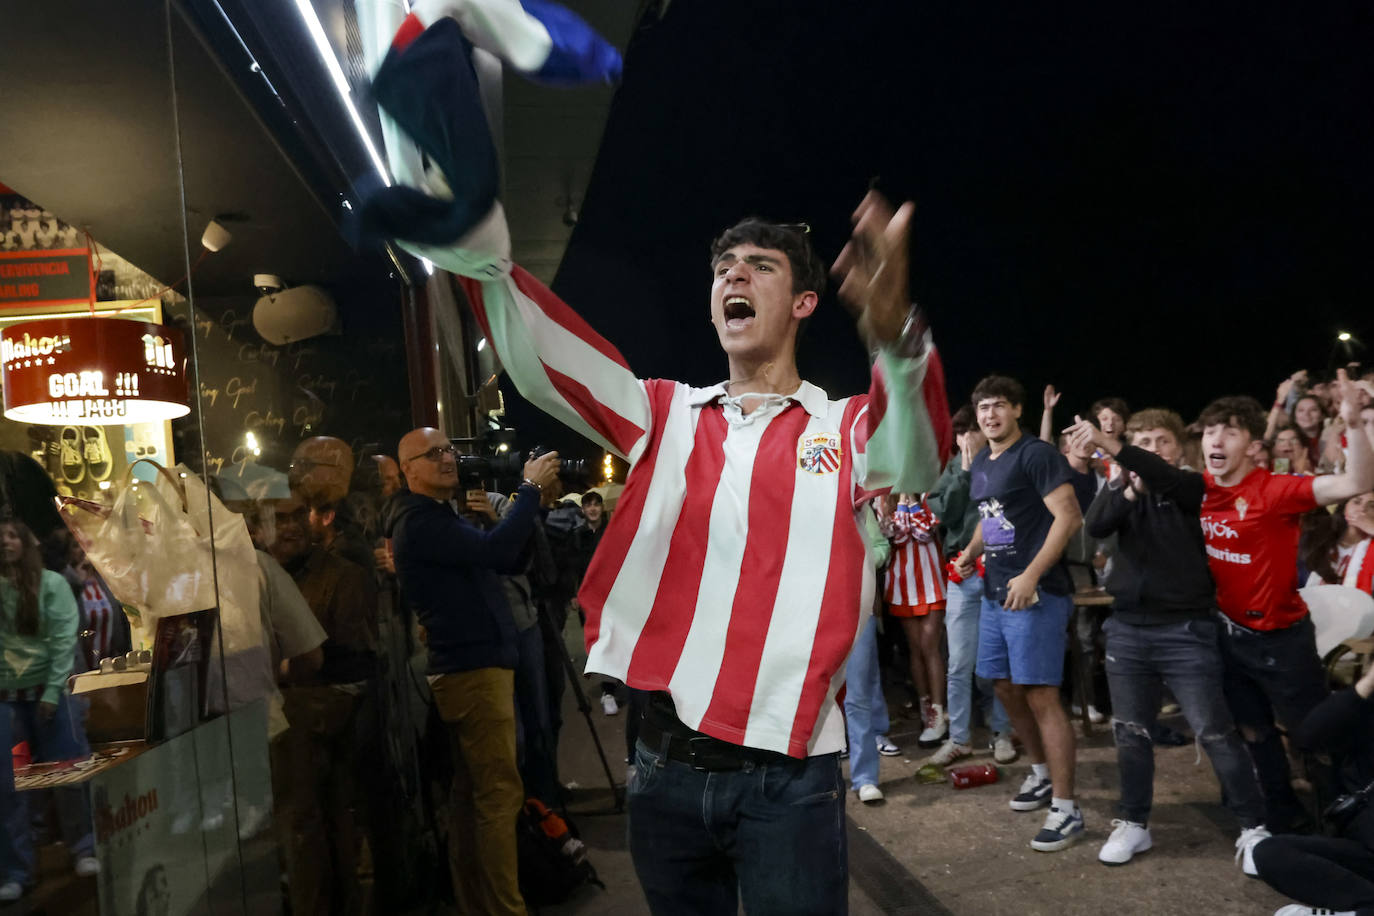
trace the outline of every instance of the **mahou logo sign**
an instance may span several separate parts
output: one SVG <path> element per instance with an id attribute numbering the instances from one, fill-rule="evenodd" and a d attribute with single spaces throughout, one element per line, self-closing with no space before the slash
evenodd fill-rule
<path id="1" fill-rule="evenodd" d="M 114 840 L 121 834 L 135 827 L 142 821 L 158 810 L 158 796 L 156 788 L 135 797 L 126 794 L 121 803 L 114 807 L 107 804 L 99 804 L 94 813 L 97 841 L 103 845 Z"/>
<path id="2" fill-rule="evenodd" d="M 129 424 L 173 419 L 189 413 L 184 338 L 178 329 L 148 322 L 104 317 L 64 317 L 21 322 L 0 331 L 0 370 L 3 374 L 4 417 L 22 422 L 56 425 L 78 422 Z"/>

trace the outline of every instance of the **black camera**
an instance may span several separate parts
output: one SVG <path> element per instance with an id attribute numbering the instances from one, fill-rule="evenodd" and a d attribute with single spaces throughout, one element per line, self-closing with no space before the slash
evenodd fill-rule
<path id="1" fill-rule="evenodd" d="M 468 455 L 457 455 L 458 473 L 461 487 L 466 490 L 486 489 L 485 481 L 512 478 L 519 480 L 523 471 L 524 462 L 519 455 L 506 453 L 492 456 Z"/>
<path id="2" fill-rule="evenodd" d="M 580 483 L 587 482 L 590 465 L 586 459 L 576 458 L 560 459 L 559 476 L 564 483 Z M 533 460 L 553 450 L 538 444 L 527 454 L 527 460 Z"/>
<path id="3" fill-rule="evenodd" d="M 1344 834 L 1350 824 L 1368 805 L 1371 795 L 1374 795 L 1374 781 L 1354 793 L 1339 796 L 1323 813 L 1323 818 L 1334 827 L 1339 833 Z"/>

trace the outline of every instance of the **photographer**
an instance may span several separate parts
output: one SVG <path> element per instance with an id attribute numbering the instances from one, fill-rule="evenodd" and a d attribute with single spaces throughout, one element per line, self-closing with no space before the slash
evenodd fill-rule
<path id="1" fill-rule="evenodd" d="M 384 531 L 393 539 L 395 564 L 403 596 L 427 631 L 428 669 L 436 706 L 449 731 L 454 770 L 449 857 L 458 912 L 524 915 L 525 909 L 518 886 L 515 824 L 524 799 L 515 753 L 514 671 L 517 661 L 517 633 L 499 574 L 518 572 L 523 549 L 529 539 L 542 490 L 557 478 L 558 454 L 548 453 L 526 463 L 514 506 L 502 522 L 487 532 L 462 518 L 451 501 L 459 487 L 456 450 L 439 430 L 421 427 L 403 437 L 397 451 L 411 492 L 398 494 L 389 504 Z"/>
<path id="2" fill-rule="evenodd" d="M 1310 712 L 1293 734 L 1295 745 L 1312 751 L 1331 753 L 1341 765 L 1339 774 L 1343 790 L 1351 794 L 1341 796 L 1328 810 L 1325 816 L 1338 832 L 1337 837 L 1281 835 L 1266 839 L 1253 848 L 1253 858 L 1259 877 L 1281 893 L 1301 901 L 1307 908 L 1290 906 L 1280 909 L 1275 916 L 1299 916 L 1321 908 L 1367 916 L 1374 914 L 1374 809 L 1367 803 L 1374 790 L 1374 674 L 1373 664 L 1353 687 L 1332 694 Z"/>

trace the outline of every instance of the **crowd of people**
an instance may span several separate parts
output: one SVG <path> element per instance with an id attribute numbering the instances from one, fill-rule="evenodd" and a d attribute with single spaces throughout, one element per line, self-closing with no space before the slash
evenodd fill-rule
<path id="1" fill-rule="evenodd" d="M 1269 411 L 1251 397 L 1224 397 L 1209 404 L 1191 426 L 1167 408 L 1131 412 L 1120 398 L 1103 398 L 1057 433 L 1052 412 L 1061 395 L 1046 388 L 1039 438 L 1022 429 L 1027 399 L 1021 384 L 999 375 L 984 378 L 952 418 L 957 444 L 935 489 L 878 500 L 874 509 L 891 546 L 884 568 L 887 625 L 904 634 L 923 727 L 919 744 L 944 739 L 925 762 L 947 767 L 975 753 L 968 724 L 975 691 L 989 701 L 982 716 L 999 763 L 1024 752 L 1031 769 L 1009 802 L 1013 811 L 1049 810 L 1029 845 L 1042 852 L 1061 851 L 1084 836 L 1084 816 L 1075 799 L 1075 741 L 1063 679 L 1080 679 L 1072 696 L 1090 697 L 1095 665 L 1104 665 L 1120 778 L 1118 814 L 1097 855 L 1102 863 L 1119 867 L 1149 849 L 1155 745 L 1161 741 L 1160 710 L 1180 711 L 1213 765 L 1223 800 L 1237 821 L 1236 858 L 1242 869 L 1300 901 L 1280 913 L 1374 912 L 1374 847 L 1369 846 L 1362 799 L 1372 792 L 1363 753 L 1372 675 L 1332 695 L 1301 586 L 1331 585 L 1371 592 L 1374 479 L 1374 373 L 1352 379 L 1343 368 L 1329 381 L 1310 381 L 1306 372 L 1284 380 Z M 872 743 L 888 741 L 870 715 L 850 721 L 851 761 Z M 851 785 L 863 802 L 882 801 L 873 769 L 851 763 Z M 1322 813 L 1344 793 L 1359 803 L 1344 819 Z M 1072 599 L 1101 589 L 1111 596 L 1109 607 Z M 1073 666 L 1068 640 L 1081 639 L 1087 664 Z M 913 617 L 933 624 L 934 639 L 910 624 Z M 938 660 L 943 628 L 948 669 Z"/>

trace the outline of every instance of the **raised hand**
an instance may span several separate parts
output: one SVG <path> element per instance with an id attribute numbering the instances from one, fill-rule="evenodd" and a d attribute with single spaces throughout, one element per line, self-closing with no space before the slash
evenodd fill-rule
<path id="1" fill-rule="evenodd" d="M 856 319 L 860 333 L 869 344 L 886 344 L 894 342 L 903 330 L 911 305 L 909 285 L 909 240 L 914 204 L 908 201 L 894 212 L 889 202 L 878 192 L 870 191 L 851 217 L 854 227 L 850 242 L 845 245 L 831 270 L 839 283 L 837 294 Z"/>
<path id="2" fill-rule="evenodd" d="M 1360 428 L 1360 414 L 1362 403 L 1362 390 L 1359 384 L 1351 379 L 1345 369 L 1338 369 L 1335 384 L 1338 390 L 1340 398 L 1340 415 L 1349 428 L 1356 429 Z"/>
<path id="3" fill-rule="evenodd" d="M 1046 386 L 1043 395 L 1043 405 L 1046 410 L 1049 410 L 1056 406 L 1062 396 L 1062 392 L 1057 392 L 1053 385 L 1051 384 Z"/>

